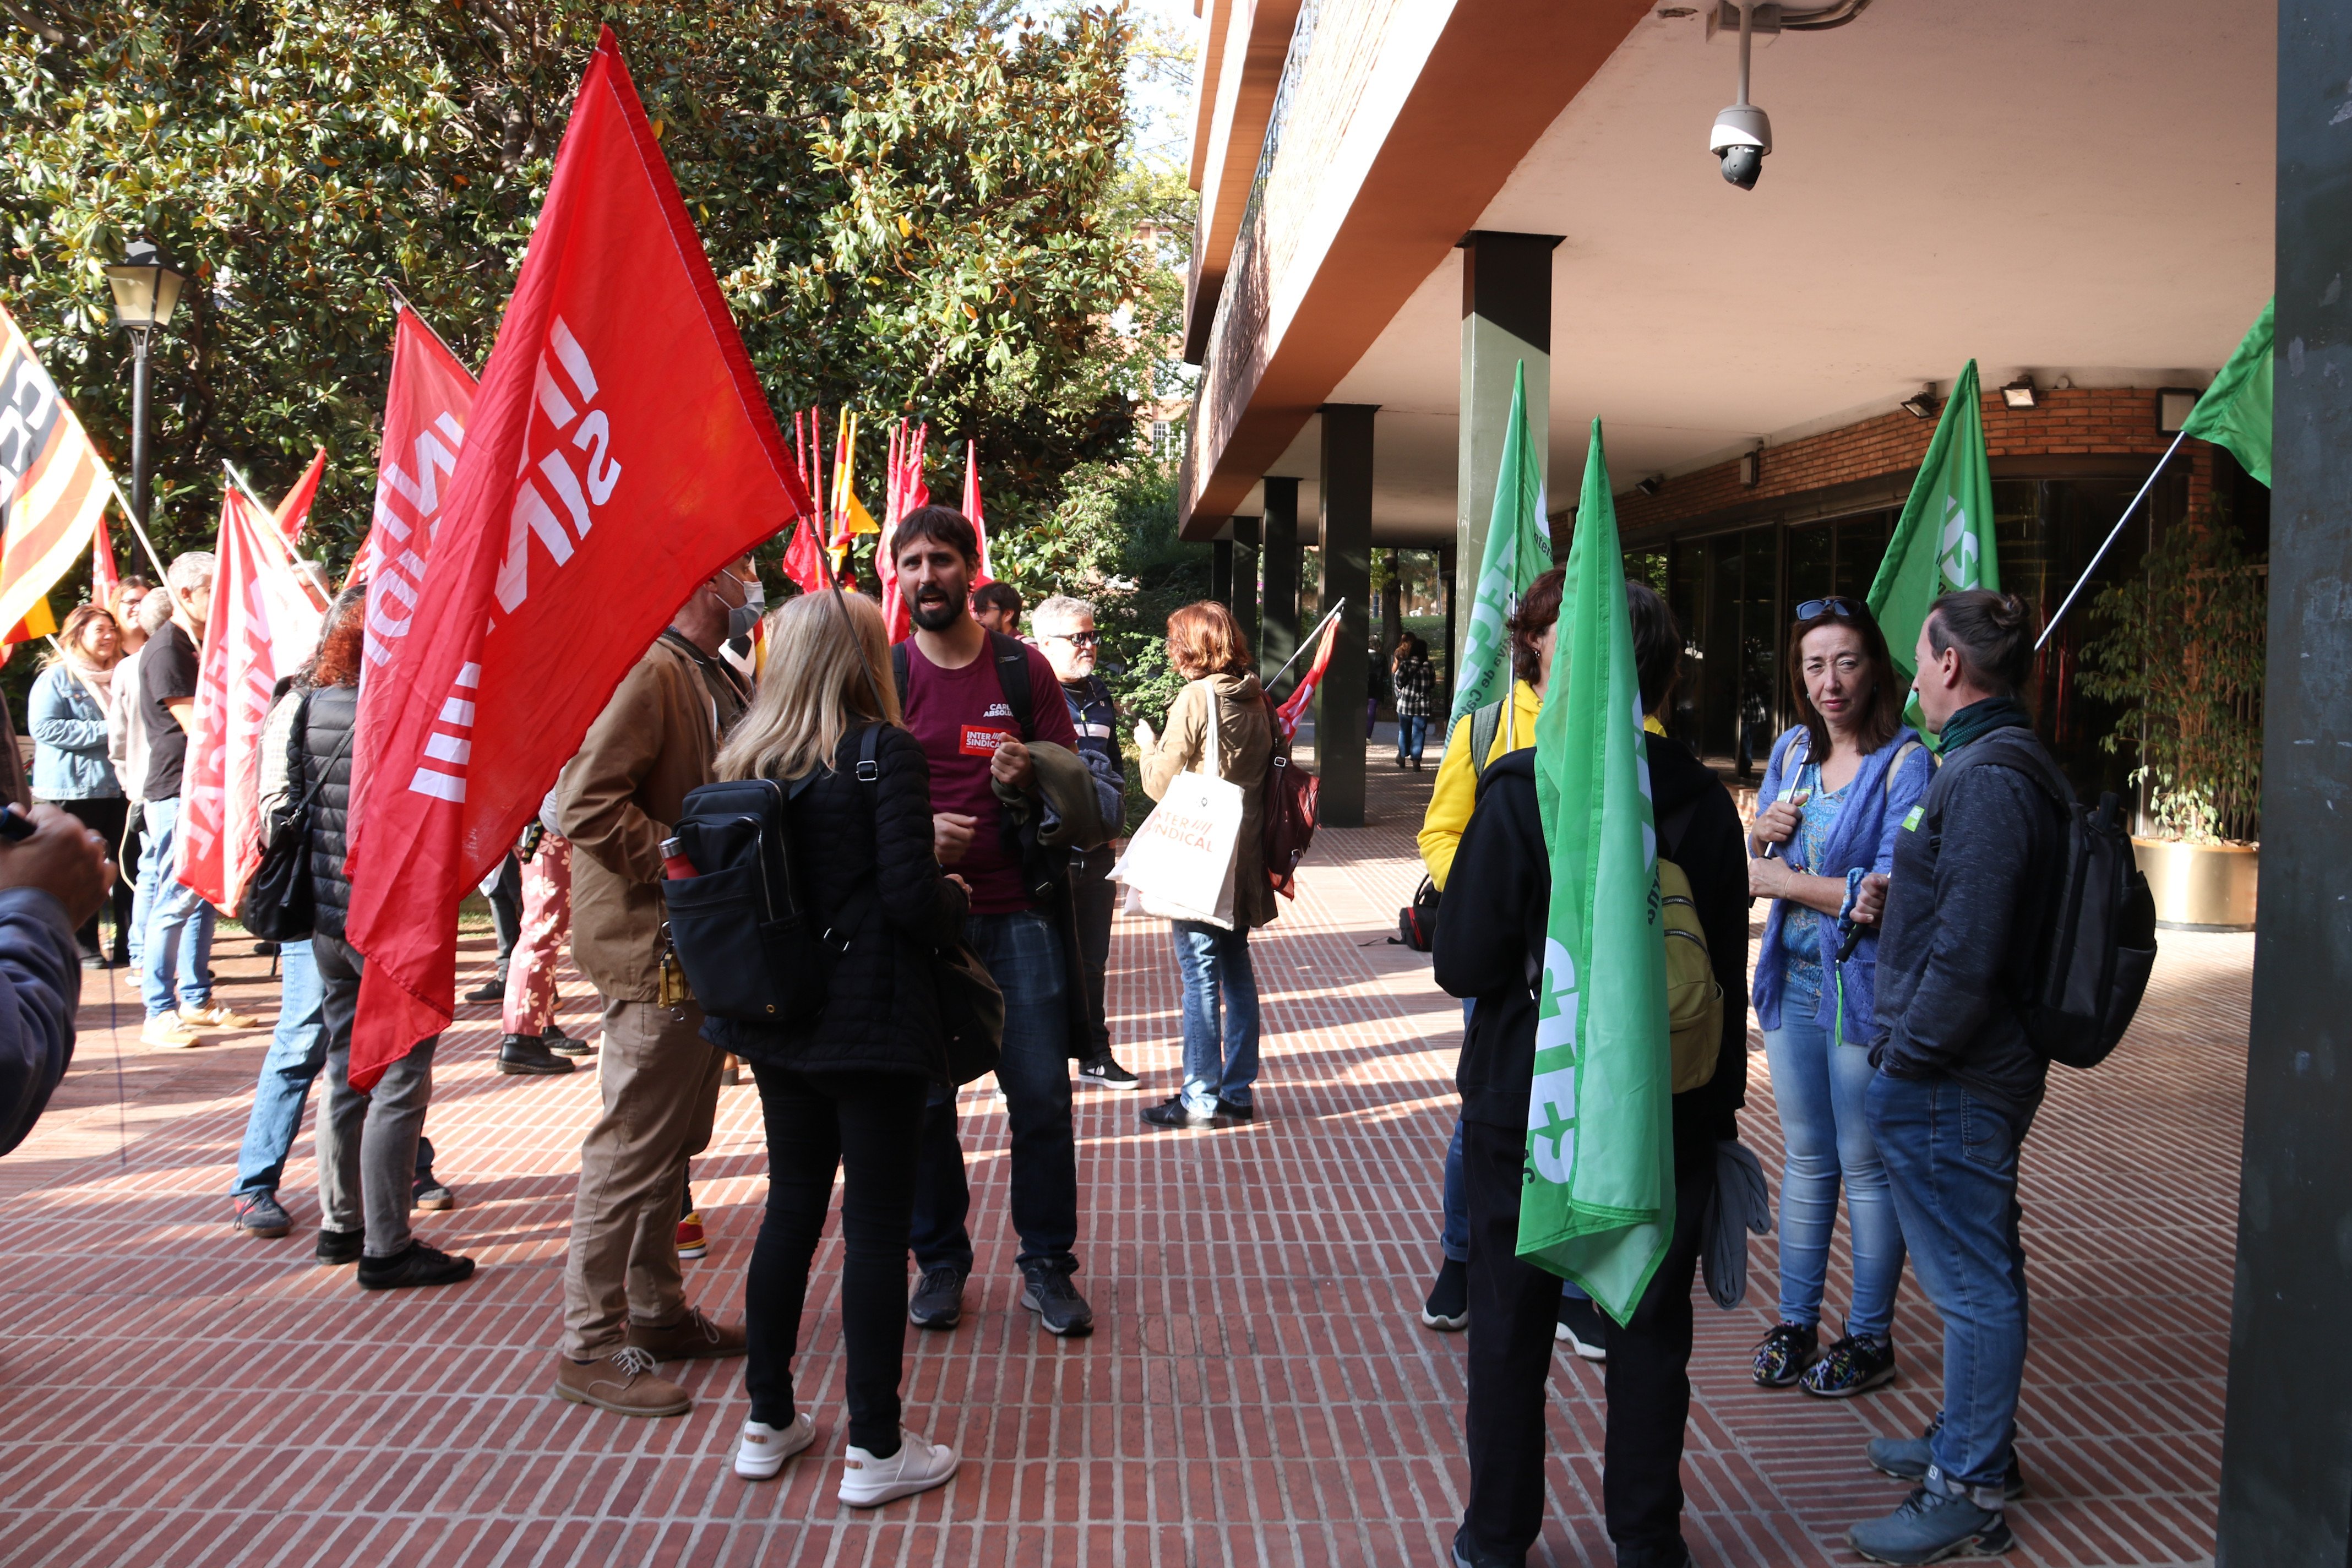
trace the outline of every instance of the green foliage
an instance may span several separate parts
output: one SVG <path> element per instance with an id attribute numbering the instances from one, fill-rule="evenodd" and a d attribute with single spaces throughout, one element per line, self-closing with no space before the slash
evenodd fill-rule
<path id="1" fill-rule="evenodd" d="M 2107 588 L 2093 606 L 2107 628 L 2084 649 L 2081 687 L 2093 697 L 2123 704 L 2116 730 L 2102 742 L 2108 752 L 2137 751 L 2141 761 L 2132 781 L 2148 785 L 2150 814 L 2163 835 L 2196 844 L 2252 839 L 2258 837 L 2267 589 L 2266 569 L 2243 556 L 2227 528 L 2177 526 L 2146 559 L 2144 574 Z"/>
<path id="2" fill-rule="evenodd" d="M 1051 511 L 1071 468 L 1129 451 L 1137 402 L 1160 394 L 1172 298 L 1158 236 L 1137 237 L 1136 216 L 1169 195 L 1125 166 L 1128 23 L 1122 7 L 1066 5 L 1042 24 L 982 0 L 11 0 L 0 47 L 0 294 L 119 469 L 127 452 L 128 370 L 100 271 L 131 238 L 151 235 L 195 279 L 156 348 L 156 541 L 167 554 L 210 539 L 224 457 L 274 497 L 322 443 L 331 460 L 315 521 L 324 553 L 340 565 L 363 535 L 371 501 L 392 309 L 376 280 L 393 279 L 470 363 L 485 358 L 540 206 L 573 91 L 600 24 L 611 21 L 774 406 L 843 405 L 929 420 L 938 434 L 979 438 L 992 524 L 1015 531 Z M 866 493 L 879 493 L 882 442 L 862 454 Z"/>

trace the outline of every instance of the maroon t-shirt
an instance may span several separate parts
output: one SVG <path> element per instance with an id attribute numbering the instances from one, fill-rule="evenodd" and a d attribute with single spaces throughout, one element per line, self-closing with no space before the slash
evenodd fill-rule
<path id="1" fill-rule="evenodd" d="M 1024 892 L 1017 862 L 1004 835 L 1003 806 L 992 792 L 989 768 L 996 747 L 1010 739 L 1048 742 L 1076 750 L 1077 738 L 1052 667 L 1035 648 L 1025 648 L 1031 695 L 1031 732 L 1023 736 L 994 666 L 992 643 L 962 669 L 948 669 L 930 662 L 911 637 L 906 644 L 908 675 L 905 722 L 929 757 L 933 811 L 966 815 L 977 819 L 972 841 L 963 859 L 950 868 L 971 885 L 971 911 L 981 915 L 1016 912 L 1034 907 Z"/>

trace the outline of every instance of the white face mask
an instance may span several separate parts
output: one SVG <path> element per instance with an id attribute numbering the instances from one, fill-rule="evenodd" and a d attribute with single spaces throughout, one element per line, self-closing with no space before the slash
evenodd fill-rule
<path id="1" fill-rule="evenodd" d="M 746 596 L 746 605 L 755 612 L 763 612 L 767 603 L 763 582 L 756 578 L 744 581 L 743 584 Z"/>

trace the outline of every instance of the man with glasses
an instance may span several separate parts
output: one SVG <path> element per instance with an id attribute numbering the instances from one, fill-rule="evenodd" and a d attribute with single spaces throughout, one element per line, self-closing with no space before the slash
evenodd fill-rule
<path id="1" fill-rule="evenodd" d="M 1043 602 L 1031 613 L 1036 645 L 1045 655 L 1061 686 L 1077 737 L 1079 754 L 1123 803 L 1125 781 L 1115 705 L 1109 690 L 1095 671 L 1100 647 L 1093 605 L 1083 599 L 1058 595 Z M 1113 845 L 1073 855 L 1070 868 L 1090 1047 L 1078 1068 L 1080 1079 L 1108 1089 L 1133 1090 L 1140 1080 L 1114 1059 L 1107 1020 L 1107 965 L 1117 888 L 1107 877 L 1117 858 Z"/>

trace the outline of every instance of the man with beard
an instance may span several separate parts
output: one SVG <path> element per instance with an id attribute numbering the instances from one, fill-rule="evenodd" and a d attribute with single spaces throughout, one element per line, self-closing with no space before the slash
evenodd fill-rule
<path id="1" fill-rule="evenodd" d="M 997 1078 L 1011 1120 L 1011 1201 L 1024 1283 L 1022 1300 L 1057 1336 L 1090 1332 L 1094 1314 L 1076 1287 L 1076 1183 L 1068 1063 L 1074 1015 L 1067 932 L 1040 897 L 1066 904 L 1067 884 L 1045 893 L 1024 871 L 1023 847 L 1011 828 L 1013 808 L 1042 796 L 1039 754 L 1050 744 L 1076 756 L 1078 741 L 1053 668 L 1040 652 L 985 629 L 970 614 L 968 584 L 979 563 L 976 532 L 961 512 L 938 505 L 911 510 L 897 526 L 891 563 L 916 632 L 895 650 L 906 726 L 923 745 L 930 766 L 937 856 L 971 887 L 966 938 L 1003 993 L 1006 1020 Z M 917 1326 L 945 1331 L 956 1325 L 973 1256 L 954 1090 L 935 1090 L 922 1132 L 911 1247 L 923 1275 L 908 1309 Z"/>

